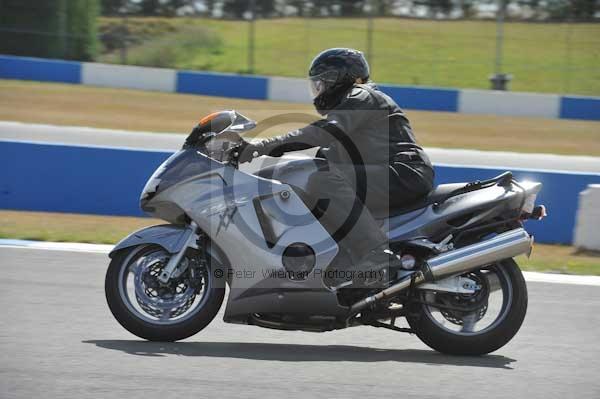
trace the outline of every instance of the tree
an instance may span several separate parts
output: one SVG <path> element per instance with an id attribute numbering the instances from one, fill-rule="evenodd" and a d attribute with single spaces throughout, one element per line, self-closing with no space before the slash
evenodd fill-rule
<path id="1" fill-rule="evenodd" d="M 312 8 L 312 12 L 313 16 L 323 16 L 324 14 L 328 15 L 332 15 L 333 14 L 333 10 L 335 3 L 327 0 L 313 0 L 314 7 Z"/>
<path id="2" fill-rule="evenodd" d="M 373 1 L 372 1 L 374 9 L 374 14 L 378 16 L 384 16 L 391 15 L 394 8 L 394 5 L 395 1 L 393 0 L 375 0 Z"/>
<path id="3" fill-rule="evenodd" d="M 441 12 L 442 13 L 446 15 L 448 15 L 451 11 L 453 6 L 451 0 L 428 0 L 427 3 L 434 15 Z"/>
<path id="4" fill-rule="evenodd" d="M 249 10 L 249 1 L 241 0 L 225 0 L 223 6 L 223 10 L 226 15 L 232 18 L 241 19 L 243 18 L 245 13 Z"/>
<path id="5" fill-rule="evenodd" d="M 574 18 L 582 20 L 589 20 L 593 19 L 598 8 L 600 8 L 597 0 L 571 0 L 571 14 Z"/>
<path id="6" fill-rule="evenodd" d="M 194 0 L 170 0 L 168 1 L 163 1 L 159 9 L 160 15 L 171 16 L 175 16 L 178 10 L 185 6 L 189 5 L 193 6 Z"/>
<path id="7" fill-rule="evenodd" d="M 224 13 L 231 18 L 243 19 L 246 13 L 251 11 L 252 4 L 254 7 L 254 17 L 268 17 L 274 14 L 275 8 L 274 0 L 225 0 L 223 7 Z"/>
<path id="8" fill-rule="evenodd" d="M 97 29 L 96 20 L 100 10 L 100 6 L 97 0 L 69 0 L 67 6 L 67 34 L 68 44 L 65 49 L 64 58 L 88 61 L 93 60 L 97 52 Z"/>
<path id="9" fill-rule="evenodd" d="M 99 0 L 21 0 L 17 1 L 0 1 L 0 25 L 6 29 L 0 42 L 0 53 L 34 56 L 52 58 L 61 58 L 81 60 L 91 60 L 95 55 L 97 47 L 96 21 L 99 10 Z"/>
<path id="10" fill-rule="evenodd" d="M 124 9 L 125 9 L 129 0 L 101 0 L 101 9 L 102 15 L 115 15 L 120 13 Z"/>
<path id="11" fill-rule="evenodd" d="M 460 6 L 462 13 L 462 17 L 465 18 L 469 18 L 473 17 L 474 13 L 474 9 L 475 1 L 477 0 L 460 0 Z"/>
<path id="12" fill-rule="evenodd" d="M 143 15 L 152 16 L 159 15 L 160 13 L 160 7 L 161 5 L 159 0 L 141 0 L 140 5 L 140 13 Z"/>
<path id="13" fill-rule="evenodd" d="M 359 16 L 363 14 L 363 8 L 365 4 L 365 0 L 340 0 L 340 11 L 342 16 Z"/>

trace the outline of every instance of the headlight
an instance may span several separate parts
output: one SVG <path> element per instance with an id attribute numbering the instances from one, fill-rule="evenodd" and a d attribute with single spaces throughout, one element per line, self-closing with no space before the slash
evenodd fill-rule
<path id="1" fill-rule="evenodd" d="M 151 197 L 155 195 L 161 180 L 160 178 L 155 177 L 151 177 L 147 182 L 143 189 L 141 194 L 140 196 L 140 200 L 147 200 L 151 198 Z"/>
<path id="2" fill-rule="evenodd" d="M 172 157 L 170 157 L 162 163 L 154 172 L 150 177 L 146 183 L 141 193 L 140 197 L 140 201 L 147 200 L 156 194 L 159 185 L 162 179 L 158 176 L 161 176 L 165 170 L 167 165 Z"/>

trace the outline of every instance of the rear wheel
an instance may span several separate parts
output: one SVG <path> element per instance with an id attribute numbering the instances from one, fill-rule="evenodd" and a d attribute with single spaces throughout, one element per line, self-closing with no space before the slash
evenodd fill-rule
<path id="1" fill-rule="evenodd" d="M 170 254 L 158 245 L 141 245 L 123 250 L 114 255 L 107 272 L 105 283 L 105 293 L 110 310 L 119 323 L 130 332 L 144 339 L 155 341 L 174 341 L 183 339 L 195 334 L 207 326 L 217 314 L 223 301 L 225 289 L 211 271 L 211 264 L 197 251 L 188 249 L 179 266 L 182 271 L 174 274 L 168 284 L 162 284 L 157 278 L 170 259 Z"/>
<path id="2" fill-rule="evenodd" d="M 430 347 L 442 353 L 458 355 L 480 355 L 492 352 L 500 348 L 510 341 L 520 328 L 526 313 L 528 300 L 527 288 L 522 274 L 514 259 L 508 259 L 462 275 L 475 282 L 478 288 L 474 294 L 460 294 L 444 292 L 426 291 L 420 292 L 420 299 L 423 303 L 416 306 L 412 316 L 408 316 L 408 322 L 419 338 Z"/>

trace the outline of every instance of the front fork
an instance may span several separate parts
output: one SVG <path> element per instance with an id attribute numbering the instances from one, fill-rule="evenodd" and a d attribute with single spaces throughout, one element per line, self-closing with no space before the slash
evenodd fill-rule
<path id="1" fill-rule="evenodd" d="M 175 274 L 180 276 L 183 270 L 178 270 L 178 266 L 186 252 L 187 248 L 191 247 L 193 248 L 197 248 L 197 241 L 199 237 L 197 233 L 197 225 L 193 220 L 187 227 L 187 228 L 182 239 L 184 241 L 180 251 L 172 255 L 167 264 L 163 269 L 158 278 L 159 281 L 164 284 L 168 283 L 171 278 Z"/>

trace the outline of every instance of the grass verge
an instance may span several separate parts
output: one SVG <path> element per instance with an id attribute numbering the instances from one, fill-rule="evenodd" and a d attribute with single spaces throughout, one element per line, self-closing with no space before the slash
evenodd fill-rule
<path id="1" fill-rule="evenodd" d="M 372 52 L 369 57 L 373 78 L 380 82 L 451 87 L 489 88 L 489 77 L 493 71 L 496 35 L 496 21 L 439 21 L 376 17 L 373 21 Z M 513 75 L 511 90 L 596 95 L 600 94 L 600 69 L 596 67 L 600 61 L 600 24 L 588 23 L 571 24 L 506 22 L 504 26 L 503 70 Z M 166 51 L 179 56 L 160 58 L 168 63 L 160 65 L 181 69 L 196 68 L 227 72 L 248 72 L 249 23 L 245 21 L 232 21 L 196 18 L 157 18 L 131 17 L 126 20 L 115 18 L 101 18 L 99 23 L 101 32 L 119 28 L 130 30 L 134 42 L 129 50 L 131 54 L 126 61 L 132 64 L 153 65 L 153 51 L 147 52 L 146 48 L 155 49 L 160 42 L 171 42 L 173 48 Z M 255 22 L 254 73 L 281 76 L 305 76 L 308 64 L 318 52 L 331 47 L 351 47 L 367 50 L 367 18 L 320 18 L 312 19 L 290 18 L 259 20 Z M 204 41 L 204 34 L 182 40 L 180 34 L 189 29 L 201 29 L 218 39 L 218 45 L 211 41 Z M 121 62 L 117 49 L 100 57 L 99 61 Z M 201 50 L 189 52 L 183 51 L 191 42 L 193 46 L 209 47 L 210 51 Z"/>
<path id="2" fill-rule="evenodd" d="M 95 243 L 102 244 L 113 244 L 132 232 L 147 226 L 166 223 L 164 221 L 148 218 L 104 216 L 61 213 L 9 211 L 0 210 L 0 237 L 43 241 Z"/>
<path id="3" fill-rule="evenodd" d="M 260 122 L 266 118 L 291 112 L 299 112 L 318 117 L 311 105 L 178 94 L 22 81 L 0 80 L 0 119 L 32 123 L 85 126 L 116 129 L 176 132 L 187 133 L 199 118 L 211 112 L 224 109 L 235 109 Z M 420 144 L 431 147 L 456 148 L 521 152 L 538 152 L 562 154 L 600 156 L 600 122 L 464 114 L 407 110 L 408 114 Z M 290 129 L 301 126 L 297 124 L 280 124 L 266 131 L 264 135 L 284 133 Z"/>
<path id="4" fill-rule="evenodd" d="M 149 225 L 165 223 L 156 219 L 144 218 L 104 216 L 38 212 L 25 212 L 0 210 L 0 238 L 12 238 L 47 241 L 64 242 L 78 242 L 110 244 L 115 243 L 133 231 Z M 523 270 L 587 275 L 600 275 L 600 254 L 594 253 L 579 253 L 569 246 L 536 244 L 531 258 L 521 257 L 516 259 Z"/>

